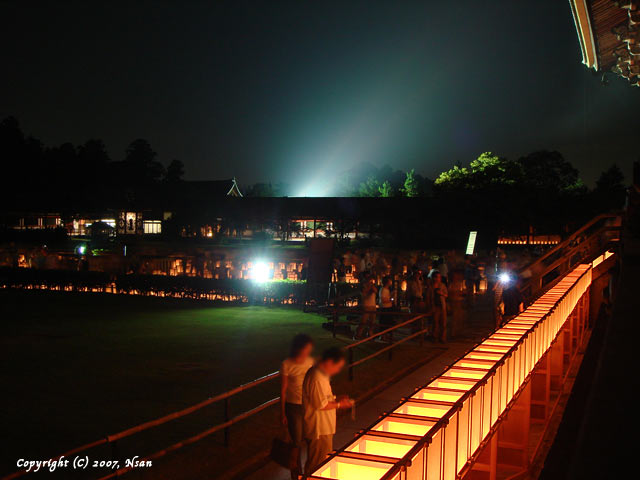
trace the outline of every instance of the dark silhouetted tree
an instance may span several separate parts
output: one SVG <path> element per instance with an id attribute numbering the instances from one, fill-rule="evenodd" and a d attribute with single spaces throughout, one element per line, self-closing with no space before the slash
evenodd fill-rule
<path id="1" fill-rule="evenodd" d="M 49 191 L 54 206 L 60 208 L 72 208 L 75 199 L 82 198 L 82 193 L 84 177 L 84 173 L 79 164 L 76 146 L 70 143 L 65 143 L 56 147 L 47 148 L 44 153 L 44 161 L 39 173 L 41 191 Z"/>
<path id="2" fill-rule="evenodd" d="M 79 162 L 82 167 L 90 172 L 103 172 L 110 160 L 110 159 L 103 141 L 99 139 L 90 139 L 80 146 L 79 146 L 77 150 Z"/>
<path id="3" fill-rule="evenodd" d="M 129 176 L 128 183 L 142 185 L 154 182 L 160 180 L 164 174 L 164 168 L 161 163 L 156 160 L 157 154 L 152 148 L 148 141 L 143 139 L 137 139 L 132 142 L 126 150 L 125 165 L 126 174 Z"/>
<path id="4" fill-rule="evenodd" d="M 518 163 L 522 166 L 523 181 L 525 185 L 538 191 L 553 192 L 568 192 L 582 187 L 583 185 L 579 178 L 579 171 L 557 151 L 537 151 L 519 159 Z"/>
<path id="5" fill-rule="evenodd" d="M 173 183 L 181 181 L 185 173 L 184 168 L 184 164 L 179 160 L 173 159 L 168 166 L 166 170 L 165 179 L 168 183 Z"/>
<path id="6" fill-rule="evenodd" d="M 14 117 L 7 117 L 0 122 L 0 197 L 5 207 L 35 205 L 42 198 L 47 198 L 49 192 L 43 190 L 44 180 L 49 172 L 43 172 L 43 147 L 41 142 L 31 137 L 26 137 L 20 127 L 18 120 Z M 20 188 L 16 188 L 19 184 Z"/>
<path id="7" fill-rule="evenodd" d="M 79 181 L 84 194 L 84 200 L 88 207 L 98 210 L 105 205 L 109 203 L 108 199 L 112 192 L 111 187 L 113 180 L 110 176 L 111 171 L 109 167 L 110 159 L 103 141 L 98 139 L 90 139 L 77 148 L 78 168 L 83 174 Z"/>
<path id="8" fill-rule="evenodd" d="M 152 148 L 149 142 L 144 139 L 137 139 L 130 143 L 126 150 L 126 154 L 125 161 L 134 163 L 149 164 L 156 160 L 157 154 Z"/>
<path id="9" fill-rule="evenodd" d="M 624 184 L 624 175 L 619 167 L 614 164 L 602 173 L 596 182 L 596 186 L 594 193 L 596 204 L 596 208 L 600 211 L 605 211 L 622 208 L 624 204 L 626 196 L 626 188 Z"/>

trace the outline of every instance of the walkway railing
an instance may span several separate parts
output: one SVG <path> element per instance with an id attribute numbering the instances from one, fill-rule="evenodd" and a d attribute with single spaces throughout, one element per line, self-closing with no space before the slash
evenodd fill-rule
<path id="1" fill-rule="evenodd" d="M 164 456 L 169 453 L 200 440 L 222 430 L 224 431 L 225 446 L 230 444 L 231 428 L 234 424 L 251 417 L 280 401 L 280 397 L 273 398 L 251 409 L 231 417 L 231 401 L 234 396 L 281 377 L 279 372 L 273 372 L 266 375 L 183 409 L 149 421 L 72 449 L 52 458 L 52 462 L 64 457 L 66 458 L 99 446 L 110 445 L 115 452 L 117 443 L 126 438 L 191 414 L 216 403 L 223 402 L 224 414 L 224 422 L 213 426 L 195 435 L 180 441 L 145 457 L 140 461 L 154 460 Z M 374 333 L 368 337 L 343 347 L 349 359 L 348 363 L 349 379 L 353 381 L 354 367 L 385 353 L 390 353 L 392 349 L 409 340 L 418 337 L 422 338 L 427 330 L 424 326 L 424 320 L 427 314 L 412 315 L 394 313 L 398 316 L 411 316 L 407 320 L 384 330 Z M 414 333 L 388 345 L 365 357 L 354 361 L 354 349 L 374 340 L 382 335 L 389 334 L 397 330 L 414 324 L 418 330 Z M 106 480 L 118 477 L 134 469 L 133 465 L 121 468 L 102 477 L 98 480 Z M 26 470 L 20 470 L 1 479 L 8 480 L 20 477 L 28 473 Z"/>
<path id="2" fill-rule="evenodd" d="M 619 241 L 620 237 L 622 218 L 620 214 L 602 214 L 597 216 L 535 261 L 520 270 L 519 274 L 522 278 L 529 277 L 523 283 L 522 290 L 527 298 L 533 299 L 552 282 L 566 274 L 578 264 L 595 256 L 605 250 L 613 242 Z"/>
<path id="3" fill-rule="evenodd" d="M 580 264 L 544 293 L 523 312 L 473 348 L 441 374 L 417 389 L 411 397 L 402 399 L 395 409 L 384 414 L 373 424 L 359 433 L 354 440 L 328 457 L 316 470 L 305 477 L 311 480 L 342 480 L 364 478 L 384 480 L 425 479 L 454 480 L 467 470 L 528 382 L 533 370 L 555 341 L 556 337 L 577 308 L 582 326 L 588 310 L 585 299 L 591 283 L 592 264 Z"/>
<path id="4" fill-rule="evenodd" d="M 394 321 L 404 318 L 407 319 L 380 331 L 378 324 L 371 327 L 377 331 L 364 339 L 360 339 L 344 347 L 348 357 L 347 365 L 349 380 L 353 380 L 355 367 L 384 353 L 389 354 L 389 360 L 392 360 L 392 351 L 398 346 L 412 339 L 418 339 L 420 346 L 423 345 L 425 334 L 430 330 L 426 325 L 426 320 L 431 314 L 422 314 L 403 312 L 378 311 L 376 314 L 380 319 L 386 316 L 394 318 Z M 382 337 L 392 336 L 395 331 L 406 327 L 411 327 L 412 333 L 401 338 L 395 341 L 389 341 L 388 345 L 364 357 L 357 360 L 355 358 L 355 348 Z M 367 312 L 358 308 L 342 308 L 336 307 L 331 310 L 333 335 L 335 339 L 340 326 L 350 326 L 358 325 L 358 322 L 340 322 L 338 318 L 342 315 L 359 317 Z"/>

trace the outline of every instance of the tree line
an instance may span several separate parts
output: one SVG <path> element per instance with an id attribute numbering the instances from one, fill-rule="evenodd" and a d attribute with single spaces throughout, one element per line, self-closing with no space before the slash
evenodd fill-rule
<path id="1" fill-rule="evenodd" d="M 388 165 L 379 168 L 369 163 L 363 163 L 351 169 L 339 173 L 333 181 L 333 190 L 329 192 L 329 196 L 346 197 L 396 197 L 400 196 L 409 197 L 427 196 L 431 191 L 433 181 L 412 170 L 407 171 L 397 170 Z M 261 182 L 246 186 L 243 191 L 246 196 L 265 197 L 283 197 L 296 195 L 295 190 L 288 184 L 284 182 L 273 183 L 267 182 Z"/>
<path id="2" fill-rule="evenodd" d="M 22 209 L 28 208 L 51 209 L 81 208 L 85 210 L 100 209 L 107 205 L 132 203 L 150 187 L 158 184 L 178 182 L 184 177 L 184 164 L 175 158 L 166 167 L 157 160 L 157 154 L 147 140 L 135 139 L 129 144 L 121 158 L 111 159 L 103 140 L 91 138 L 79 146 L 67 142 L 55 147 L 47 147 L 38 139 L 24 134 L 17 120 L 13 117 L 7 117 L 0 122 L 0 158 L 2 162 L 1 188 L 4 207 Z"/>
<path id="3" fill-rule="evenodd" d="M 515 160 L 502 157 L 490 152 L 483 153 L 467 165 L 457 165 L 442 173 L 433 181 L 412 170 L 402 171 L 386 165 L 381 168 L 365 163 L 339 174 L 335 180 L 333 196 L 368 197 L 435 197 L 445 202 L 450 199 L 460 205 L 463 198 L 467 198 L 474 208 L 508 210 L 509 214 L 541 218 L 560 214 L 563 205 L 582 211 L 585 215 L 622 207 L 625 199 L 624 177 L 619 167 L 613 164 L 601 174 L 594 189 L 587 188 L 581 180 L 577 169 L 557 151 L 537 151 Z M 156 185 L 170 185 L 181 181 L 185 173 L 183 163 L 175 158 L 165 167 L 148 141 L 143 139 L 133 140 L 119 159 L 111 159 L 103 140 L 90 139 L 78 146 L 68 143 L 48 148 L 38 139 L 25 135 L 15 117 L 8 117 L 0 122 L 0 156 L 3 173 L 0 177 L 3 207 L 21 209 L 34 208 L 99 210 L 107 206 L 119 206 L 143 197 L 147 200 Z M 258 183 L 244 188 L 244 195 L 263 197 L 293 195 L 287 183 Z"/>
<path id="4" fill-rule="evenodd" d="M 507 200 L 516 195 L 530 199 L 537 198 L 537 202 L 571 197 L 585 200 L 590 196 L 599 204 L 598 208 L 604 211 L 619 208 L 624 204 L 626 192 L 623 173 L 617 164 L 613 164 L 600 175 L 593 190 L 588 189 L 579 176 L 579 171 L 557 151 L 537 151 L 513 161 L 490 152 L 484 152 L 467 166 L 456 165 L 451 169 L 441 173 L 434 183 L 435 194 L 455 194 L 459 192 L 480 192 L 487 195 L 496 194 L 504 195 Z"/>
<path id="5" fill-rule="evenodd" d="M 621 170 L 615 163 L 601 173 L 594 189 L 588 189 L 581 179 L 578 170 L 558 151 L 535 151 L 514 161 L 486 151 L 465 166 L 459 164 L 442 173 L 433 181 L 419 174 L 413 169 L 408 171 L 396 170 L 388 165 L 378 168 L 373 165 L 365 163 L 345 172 L 339 173 L 333 182 L 335 186 L 332 196 L 358 197 L 433 197 L 469 193 L 490 195 L 498 192 L 502 195 L 519 194 L 543 194 L 554 197 L 563 196 L 577 197 L 594 194 L 605 209 L 620 208 L 624 202 L 625 195 L 624 176 Z M 291 196 L 293 192 L 288 184 L 280 182 L 275 184 L 259 183 L 245 187 L 245 195 L 263 197 Z"/>

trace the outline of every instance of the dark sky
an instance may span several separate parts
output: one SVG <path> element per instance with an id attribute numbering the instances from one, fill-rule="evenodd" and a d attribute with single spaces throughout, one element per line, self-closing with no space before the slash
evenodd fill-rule
<path id="1" fill-rule="evenodd" d="M 588 184 L 614 160 L 629 174 L 631 162 L 639 157 L 638 138 L 640 90 L 615 77 L 607 88 L 583 66 L 568 0 L 504 1 L 390 1 L 201 2 L 193 1 L 115 2 L 0 2 L 0 32 L 2 63 L 0 74 L 0 116 L 17 115 L 25 131 L 52 145 L 102 137 L 113 159 L 121 159 L 128 142 L 139 137 L 148 139 L 165 164 L 174 157 L 184 161 L 189 179 L 214 179 L 236 176 L 241 183 L 284 180 L 302 189 L 364 161 L 402 169 L 413 168 L 431 178 L 458 161 L 466 163 L 487 149 L 513 159 L 536 149 L 557 149 L 579 168 Z"/>

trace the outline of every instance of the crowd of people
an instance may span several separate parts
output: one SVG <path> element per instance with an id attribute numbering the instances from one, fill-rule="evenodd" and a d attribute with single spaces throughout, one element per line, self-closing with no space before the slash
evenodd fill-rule
<path id="1" fill-rule="evenodd" d="M 470 298 L 480 291 L 480 282 L 485 265 L 473 257 L 460 257 L 453 251 L 430 256 L 424 252 L 393 256 L 389 262 L 384 254 L 377 252 L 368 252 L 354 253 L 347 251 L 344 256 L 336 258 L 334 262 L 334 280 L 340 281 L 350 274 L 359 280 L 361 287 L 360 305 L 362 312 L 360 322 L 355 332 L 354 339 L 360 339 L 373 335 L 378 330 L 385 330 L 396 324 L 397 319 L 393 312 L 426 313 L 432 338 L 440 342 L 446 342 L 448 334 L 456 334 L 462 327 L 464 315 L 463 302 L 465 297 Z M 391 333 L 383 334 L 383 340 L 390 341 L 392 337 Z"/>
<path id="2" fill-rule="evenodd" d="M 495 297 L 494 314 L 497 326 L 518 313 L 524 304 L 514 272 L 520 267 L 518 262 L 508 261 L 505 251 L 499 250 L 484 257 L 465 255 L 455 251 L 430 255 L 425 252 L 412 252 L 390 256 L 380 252 L 365 251 L 359 252 L 347 251 L 343 256 L 334 258 L 334 281 L 344 281 L 349 274 L 361 284 L 360 307 L 362 313 L 353 339 L 363 339 L 397 324 L 398 317 L 393 314 L 400 311 L 426 315 L 429 335 L 434 341 L 445 343 L 450 337 L 457 335 L 464 326 L 466 312 L 474 307 L 478 293 L 493 292 Z M 508 281 L 499 281 L 501 272 L 509 272 Z M 387 333 L 382 336 L 383 340 L 390 341 L 393 335 Z"/>

